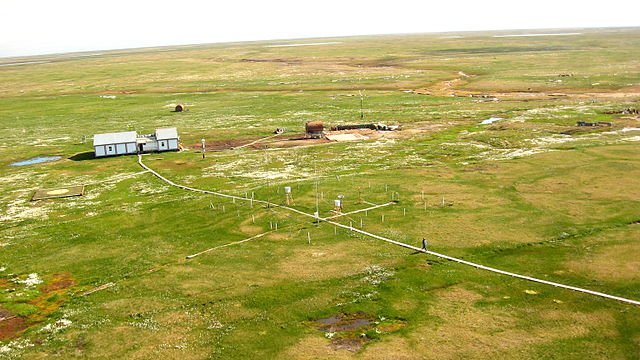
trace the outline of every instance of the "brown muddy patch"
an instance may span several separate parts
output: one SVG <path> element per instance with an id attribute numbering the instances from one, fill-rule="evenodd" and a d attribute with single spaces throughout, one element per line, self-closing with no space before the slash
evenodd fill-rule
<path id="1" fill-rule="evenodd" d="M 292 135 L 285 139 L 261 140 L 265 138 L 263 136 L 238 139 L 232 139 L 208 141 L 205 144 L 206 151 L 219 151 L 230 150 L 236 148 L 243 147 L 255 149 L 276 148 L 286 148 L 326 143 L 331 142 L 325 138 L 315 139 L 306 138 L 303 133 L 299 135 Z M 186 148 L 193 150 L 202 150 L 202 144 L 199 143 L 186 145 Z"/>
<path id="2" fill-rule="evenodd" d="M 377 338 L 382 334 L 394 332 L 403 328 L 407 325 L 403 320 L 393 319 L 378 318 L 363 312 L 348 314 L 339 314 L 332 316 L 315 320 L 310 323 L 313 327 L 324 332 L 326 338 L 331 340 L 330 346 L 335 350 L 346 350 L 352 352 L 357 352 L 368 342 Z"/>
<path id="3" fill-rule="evenodd" d="M 62 273 L 53 275 L 51 281 L 44 285 L 40 290 L 44 293 L 48 293 L 67 289 L 75 285 L 76 283 L 75 281 L 69 273 Z"/>
<path id="4" fill-rule="evenodd" d="M 0 340 L 5 340 L 14 338 L 26 329 L 27 329 L 28 325 L 24 318 L 13 315 L 12 313 L 5 309 L 0 308 Z"/>
<path id="5" fill-rule="evenodd" d="M 69 273 L 54 274 L 44 285 L 40 286 L 39 290 L 40 294 L 36 297 L 28 301 L 18 300 L 14 303 L 22 303 L 35 306 L 37 311 L 27 316 L 19 316 L 12 313 L 8 309 L 0 308 L 0 340 L 6 340 L 15 338 L 21 335 L 27 329 L 38 325 L 43 322 L 63 304 L 66 299 L 66 291 L 76 284 L 75 281 Z M 8 287 L 10 285 L 6 279 L 0 279 L 0 289 Z"/>
<path id="6" fill-rule="evenodd" d="M 253 137 L 249 138 L 239 139 L 215 140 L 211 141 L 206 141 L 205 144 L 206 151 L 220 151 L 232 149 L 252 142 L 260 139 L 262 137 Z M 202 150 L 202 144 L 200 143 L 185 145 L 186 148 L 194 150 Z"/>

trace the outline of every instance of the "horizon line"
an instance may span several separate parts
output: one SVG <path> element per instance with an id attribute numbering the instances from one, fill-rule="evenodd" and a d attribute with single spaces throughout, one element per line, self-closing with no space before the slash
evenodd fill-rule
<path id="1" fill-rule="evenodd" d="M 561 30 L 583 30 L 588 31 L 608 29 L 614 30 L 633 29 L 640 29 L 638 25 L 628 26 L 621 26 L 572 27 L 527 28 L 509 28 L 493 29 L 471 30 L 452 30 L 417 32 L 379 33 L 338 35 L 330 36 L 318 36 L 262 39 L 248 40 L 235 40 L 212 42 L 171 44 L 164 44 L 134 47 L 110 48 L 109 49 L 101 48 L 82 50 L 58 51 L 26 55 L 0 55 L 0 61 L 10 59 L 23 59 L 52 56 L 79 55 L 78 57 L 107 55 L 106 53 L 128 52 L 138 50 L 146 50 L 178 47 L 183 48 L 213 45 L 262 43 L 322 39 L 339 39 L 363 37 L 376 37 L 389 36 L 412 35 L 449 34 L 498 32 L 511 31 L 529 31 L 533 30 L 538 31 Z M 578 33 L 570 33 L 575 36 Z M 86 53 L 97 53 L 98 54 L 88 54 Z"/>

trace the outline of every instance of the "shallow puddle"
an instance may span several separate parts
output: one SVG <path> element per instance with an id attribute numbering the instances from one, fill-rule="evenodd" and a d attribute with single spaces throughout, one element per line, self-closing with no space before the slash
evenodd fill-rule
<path id="1" fill-rule="evenodd" d="M 479 123 L 482 125 L 492 124 L 492 123 L 503 119 L 499 117 L 491 117 L 489 118 L 484 120 Z"/>
<path id="2" fill-rule="evenodd" d="M 346 331 L 356 329 L 371 324 L 372 320 L 362 317 L 363 314 L 356 314 L 351 316 L 341 315 L 336 315 L 328 318 L 318 319 L 317 322 L 321 324 L 318 327 L 320 330 L 332 332 L 339 331 Z"/>
<path id="3" fill-rule="evenodd" d="M 11 165 L 9 166 L 23 166 L 42 163 L 56 161 L 62 158 L 61 156 L 43 156 L 41 157 L 37 157 L 17 162 L 9 164 Z"/>

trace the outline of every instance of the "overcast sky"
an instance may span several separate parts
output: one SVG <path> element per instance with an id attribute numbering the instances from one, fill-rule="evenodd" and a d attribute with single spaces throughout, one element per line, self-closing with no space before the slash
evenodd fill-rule
<path id="1" fill-rule="evenodd" d="M 453 0 L 421 1 L 403 0 L 369 1 L 329 0 L 315 1 L 294 0 L 250 1 L 246 0 L 208 1 L 182 0 L 178 1 L 116 0 L 2 0 L 2 18 L 0 22 L 0 57 L 165 45 L 352 35 L 510 29 L 640 26 L 640 0 L 581 1 L 545 0 L 518 1 L 480 0 Z"/>

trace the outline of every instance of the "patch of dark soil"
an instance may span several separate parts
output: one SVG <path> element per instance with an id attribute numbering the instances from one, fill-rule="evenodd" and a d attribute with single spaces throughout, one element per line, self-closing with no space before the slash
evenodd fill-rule
<path id="1" fill-rule="evenodd" d="M 319 139 L 309 139 L 304 137 L 304 133 L 299 135 L 294 135 L 284 140 L 280 139 L 276 140 L 258 142 L 247 147 L 250 148 L 257 149 L 274 148 L 286 148 L 318 144 L 327 143 L 331 141 L 323 138 Z M 228 150 L 242 146 L 263 138 L 264 137 L 253 137 L 255 138 L 235 139 L 223 140 L 208 142 L 205 143 L 206 151 L 221 151 Z M 186 148 L 194 150 L 202 150 L 201 142 L 196 144 L 187 145 Z"/>
<path id="2" fill-rule="evenodd" d="M 0 308 L 0 340 L 10 339 L 14 338 L 27 328 L 28 326 L 24 318 L 13 315 L 12 313 L 5 309 Z"/>
<path id="3" fill-rule="evenodd" d="M 213 141 L 209 141 L 205 142 L 206 151 L 221 151 L 225 150 L 232 149 L 239 146 L 245 145 L 261 138 L 262 137 L 252 137 L 254 138 L 236 139 L 221 140 Z M 195 143 L 197 144 L 186 145 L 185 147 L 189 149 L 196 150 L 202 150 L 202 143 Z"/>
<path id="4" fill-rule="evenodd" d="M 273 148 L 287 148 L 303 146 L 322 144 L 326 143 L 330 143 L 331 141 L 325 138 L 315 139 L 310 139 L 302 137 L 293 137 L 286 140 L 280 140 L 268 142 L 263 142 L 255 144 L 250 147 L 258 149 Z"/>
<path id="5" fill-rule="evenodd" d="M 76 285 L 75 281 L 69 272 L 52 275 L 51 280 L 47 280 L 45 284 L 39 288 L 40 294 L 38 297 L 27 302 L 29 304 L 37 307 L 38 311 L 25 317 L 17 316 L 4 308 L 0 308 L 0 340 L 11 339 L 17 337 L 25 330 L 30 327 L 36 326 L 44 321 L 62 305 L 68 296 L 64 291 Z M 1 289 L 3 284 L 0 284 Z"/>
<path id="6" fill-rule="evenodd" d="M 69 273 L 60 273 L 62 274 L 57 274 L 53 276 L 52 280 L 41 288 L 41 291 L 46 294 L 52 292 L 69 288 L 76 284 L 74 280 Z"/>
<path id="7" fill-rule="evenodd" d="M 386 319 L 382 317 L 376 318 L 363 312 L 359 312 L 351 314 L 340 314 L 325 318 L 321 318 L 316 320 L 311 323 L 316 328 L 325 332 L 327 337 L 331 339 L 333 348 L 338 349 L 344 349 L 350 351 L 357 352 L 369 341 L 376 339 L 384 334 L 398 331 L 406 326 L 406 321 L 398 319 Z"/>

